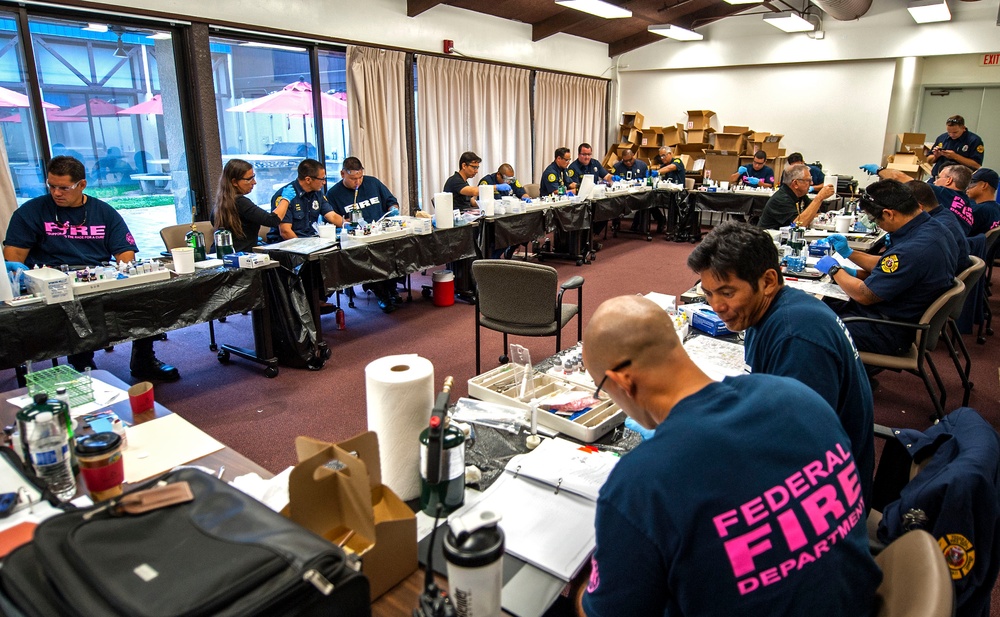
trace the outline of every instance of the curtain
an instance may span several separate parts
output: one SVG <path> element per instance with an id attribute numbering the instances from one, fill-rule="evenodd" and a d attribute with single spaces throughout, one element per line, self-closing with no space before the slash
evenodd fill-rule
<path id="1" fill-rule="evenodd" d="M 604 80 L 538 71 L 536 75 L 535 100 L 535 163 L 538 175 L 553 161 L 555 148 L 568 147 L 575 159 L 578 144 L 585 142 L 592 145 L 595 160 L 602 160 L 605 153 L 607 86 L 608 81 Z"/>
<path id="2" fill-rule="evenodd" d="M 428 203 L 435 192 L 441 192 L 446 180 L 458 170 L 458 162 L 462 153 L 471 150 L 483 158 L 479 174 L 472 182 L 478 182 L 483 176 L 495 172 L 502 163 L 510 163 L 522 184 L 533 182 L 534 172 L 531 166 L 530 70 L 462 60 L 420 56 L 417 60 L 417 130 L 420 194 L 423 203 Z"/>
<path id="3" fill-rule="evenodd" d="M 408 155 L 406 143 L 406 65 L 404 52 L 349 45 L 346 56 L 348 117 L 351 154 L 361 160 L 367 174 L 380 179 L 400 201 L 400 209 L 404 214 L 408 212 Z"/>
<path id="4" fill-rule="evenodd" d="M 6 232 L 9 221 L 13 213 L 17 207 L 17 203 L 6 148 L 1 135 L 0 138 L 0 241 L 6 237 Z"/>

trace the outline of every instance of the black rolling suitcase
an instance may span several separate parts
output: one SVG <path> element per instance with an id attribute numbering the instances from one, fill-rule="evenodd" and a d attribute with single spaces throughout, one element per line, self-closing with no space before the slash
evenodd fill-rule
<path id="1" fill-rule="evenodd" d="M 222 481 L 192 468 L 169 473 L 147 487 L 182 493 L 185 481 L 194 499 L 158 508 L 155 491 L 140 505 L 130 505 L 129 511 L 148 509 L 135 515 L 104 504 L 56 516 L 39 524 L 33 541 L 8 555 L 0 569 L 0 588 L 4 597 L 0 608 L 9 614 L 48 617 L 53 615 L 158 617 L 223 615 L 236 617 L 296 615 L 338 617 L 370 616 L 369 583 L 341 548 L 308 531 Z"/>

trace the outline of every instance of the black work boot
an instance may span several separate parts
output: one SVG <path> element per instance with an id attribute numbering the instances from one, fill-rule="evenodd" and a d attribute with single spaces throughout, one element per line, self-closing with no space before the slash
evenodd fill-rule
<path id="1" fill-rule="evenodd" d="M 180 378 L 178 370 L 174 367 L 158 360 L 153 350 L 153 338 L 143 338 L 133 342 L 130 366 L 131 374 L 135 379 L 148 380 L 175 381 Z"/>

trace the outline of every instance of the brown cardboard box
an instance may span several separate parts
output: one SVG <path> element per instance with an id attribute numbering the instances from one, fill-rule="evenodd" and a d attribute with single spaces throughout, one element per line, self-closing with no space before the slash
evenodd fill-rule
<path id="1" fill-rule="evenodd" d="M 763 143 L 764 141 L 771 134 L 768 132 L 762 132 L 754 131 L 749 135 L 748 140 L 754 143 Z"/>
<path id="2" fill-rule="evenodd" d="M 663 127 L 662 133 L 663 133 L 661 145 L 671 146 L 672 147 L 686 142 L 684 126 L 682 123 L 678 123 L 674 126 L 670 127 Z"/>
<path id="3" fill-rule="evenodd" d="M 769 158 L 780 156 L 783 154 L 779 152 L 780 146 L 780 141 L 784 135 L 781 134 L 769 134 L 762 142 L 759 149 L 763 149 L 767 154 Z"/>
<path id="4" fill-rule="evenodd" d="M 634 142 L 619 142 L 615 148 L 615 152 L 618 158 L 622 158 L 624 151 L 630 149 L 635 153 L 637 149 L 637 147 Z"/>
<path id="5" fill-rule="evenodd" d="M 687 139 L 693 143 L 709 143 L 711 138 L 712 133 L 714 133 L 714 129 L 707 127 L 709 128 L 695 129 L 689 129 L 687 132 Z"/>
<path id="6" fill-rule="evenodd" d="M 901 171 L 915 180 L 920 180 L 923 172 L 921 168 L 920 162 L 915 153 L 897 153 L 887 157 L 887 168 Z"/>
<path id="7" fill-rule="evenodd" d="M 710 122 L 712 117 L 715 116 L 715 112 L 708 110 L 687 110 L 688 117 L 688 121 L 685 128 L 689 131 L 693 129 L 705 129 L 710 128 Z"/>
<path id="8" fill-rule="evenodd" d="M 723 128 L 723 132 L 728 133 L 737 133 L 743 135 L 747 135 L 753 132 L 746 126 L 735 126 L 725 125 Z"/>
<path id="9" fill-rule="evenodd" d="M 926 139 L 926 135 L 922 133 L 903 133 L 897 135 L 895 152 L 904 152 L 913 151 L 918 148 L 922 151 L 924 142 Z"/>
<path id="10" fill-rule="evenodd" d="M 610 148 L 602 161 L 602 165 L 606 170 L 612 168 L 615 163 L 620 159 L 617 154 L 616 145 L 612 145 L 612 147 Z"/>
<path id="11" fill-rule="evenodd" d="M 663 127 L 649 127 L 643 130 L 643 139 L 641 145 L 645 147 L 655 147 L 657 148 L 663 145 L 662 141 L 663 137 Z"/>
<path id="12" fill-rule="evenodd" d="M 381 482 L 378 439 L 374 432 L 369 431 L 349 440 L 332 444 L 306 437 L 296 438 L 296 450 L 299 464 L 292 470 L 289 481 L 289 504 L 283 514 L 306 528 L 355 553 L 361 558 L 363 573 L 368 577 L 373 601 L 408 576 L 418 568 L 416 519 L 411 509 L 390 489 Z"/>
<path id="13" fill-rule="evenodd" d="M 627 142 L 633 144 L 637 144 L 641 143 L 643 132 L 632 127 L 622 126 L 619 132 L 619 142 Z"/>
<path id="14" fill-rule="evenodd" d="M 623 112 L 621 125 L 626 126 L 631 128 L 642 129 L 644 118 L 642 114 L 638 112 Z"/>
<path id="15" fill-rule="evenodd" d="M 684 166 L 685 170 L 690 170 L 693 163 L 693 157 L 689 154 L 681 154 L 677 156 L 681 159 Z"/>
<path id="16" fill-rule="evenodd" d="M 727 132 L 715 133 L 715 149 L 718 150 L 732 151 L 738 153 L 743 152 L 744 142 L 744 134 L 737 132 Z"/>
<path id="17" fill-rule="evenodd" d="M 713 180 L 720 181 L 728 181 L 731 175 L 735 173 L 739 166 L 739 153 L 735 150 L 730 151 L 720 150 L 707 150 L 705 153 L 705 161 L 704 170 L 711 172 L 710 176 Z"/>

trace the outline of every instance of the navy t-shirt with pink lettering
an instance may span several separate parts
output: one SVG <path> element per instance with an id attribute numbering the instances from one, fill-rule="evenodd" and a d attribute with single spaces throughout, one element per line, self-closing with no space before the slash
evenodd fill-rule
<path id="1" fill-rule="evenodd" d="M 596 550 L 584 607 L 589 617 L 620 615 L 739 615 L 745 617 L 819 615 L 862 617 L 875 614 L 875 594 L 882 577 L 868 550 L 864 500 L 849 440 L 832 408 L 810 388 L 790 378 L 753 374 L 714 383 L 680 401 L 650 439 L 622 458 L 601 490 L 596 515 Z"/>
<path id="2" fill-rule="evenodd" d="M 51 195 L 47 194 L 27 201 L 14 212 L 9 223 L 4 245 L 29 249 L 26 265 L 73 266 L 90 266 L 109 261 L 113 256 L 126 251 L 138 251 L 134 239 L 121 215 L 108 204 L 98 199 L 87 196 L 84 206 L 71 208 L 57 206 Z"/>
<path id="3" fill-rule="evenodd" d="M 973 207 L 974 203 L 967 195 L 964 191 L 959 191 L 945 187 L 941 187 L 929 182 L 929 185 L 935 193 L 940 205 L 954 214 L 958 220 L 967 237 L 972 235 L 972 229 L 974 221 Z"/>

